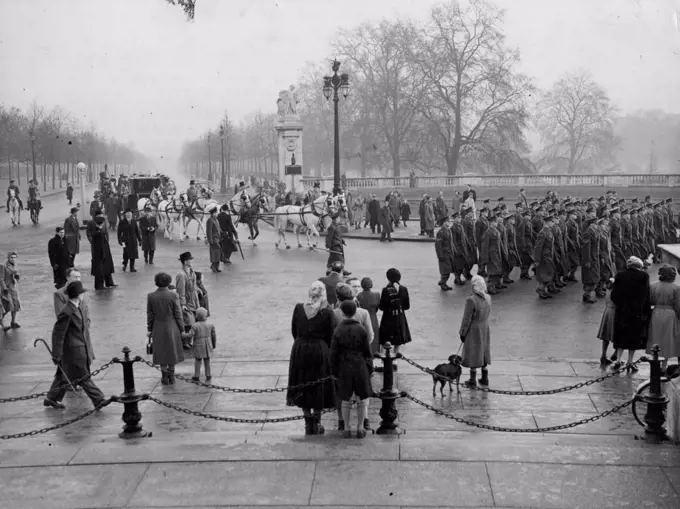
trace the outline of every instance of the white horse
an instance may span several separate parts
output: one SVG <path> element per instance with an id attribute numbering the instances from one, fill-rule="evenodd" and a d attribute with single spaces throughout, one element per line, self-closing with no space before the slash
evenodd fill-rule
<path id="1" fill-rule="evenodd" d="M 248 226 L 250 233 L 249 239 L 252 241 L 253 246 L 257 246 L 255 240 L 259 235 L 259 229 L 258 222 L 260 218 L 260 210 L 267 212 L 271 211 L 269 196 L 265 192 L 260 192 L 252 196 L 248 195 L 247 193 L 239 192 L 232 197 L 227 203 L 232 220 L 236 228 L 240 224 L 244 224 Z"/>
<path id="2" fill-rule="evenodd" d="M 170 207 L 172 198 L 169 200 L 164 198 L 160 189 L 158 188 L 153 188 L 150 194 L 149 198 L 139 198 L 137 205 L 137 210 L 141 213 L 146 207 L 150 207 L 155 212 L 159 227 L 164 227 L 164 236 L 172 241 L 174 229 L 174 223 L 179 220 L 179 215 L 171 222 L 168 208 Z"/>
<path id="3" fill-rule="evenodd" d="M 199 232 L 203 231 L 203 238 L 207 243 L 207 235 L 203 223 L 209 213 L 207 211 L 214 206 L 219 206 L 218 202 L 212 198 L 212 192 L 205 190 L 193 203 L 189 204 L 185 194 L 182 195 L 184 205 L 182 213 L 182 231 L 180 241 L 182 242 L 190 237 L 187 234 L 187 229 L 191 221 L 196 221 L 198 225 L 197 230 L 197 235 L 196 239 L 200 240 Z"/>
<path id="4" fill-rule="evenodd" d="M 185 200 L 181 194 L 178 196 L 173 196 L 168 200 L 164 210 L 164 216 L 162 224 L 165 226 L 164 237 L 169 240 L 174 240 L 174 229 L 175 225 L 180 223 L 183 218 L 185 206 Z M 179 241 L 183 242 L 184 238 L 182 235 Z"/>
<path id="5" fill-rule="evenodd" d="M 302 247 L 300 240 L 300 229 L 304 227 L 308 246 L 311 249 L 316 248 L 320 236 L 316 227 L 320 221 L 323 221 L 325 227 L 330 221 L 330 217 L 339 211 L 342 207 L 346 207 L 343 196 L 322 195 L 314 200 L 313 202 L 302 206 L 286 205 L 279 207 L 275 210 L 275 228 L 278 232 L 279 240 L 274 244 L 277 249 L 282 240 L 287 249 L 291 249 L 286 239 L 285 232 L 288 224 L 291 223 L 296 234 L 298 248 Z M 311 236 L 316 236 L 316 241 L 311 243 Z"/>
<path id="6" fill-rule="evenodd" d="M 20 216 L 21 208 L 18 200 L 15 193 L 14 189 L 9 189 L 9 209 L 11 222 L 13 227 L 20 226 Z"/>

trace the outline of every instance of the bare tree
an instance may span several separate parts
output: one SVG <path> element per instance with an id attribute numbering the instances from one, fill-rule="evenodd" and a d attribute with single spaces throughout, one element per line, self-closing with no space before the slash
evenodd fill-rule
<path id="1" fill-rule="evenodd" d="M 587 166 L 587 163 L 592 163 L 610 155 L 616 142 L 613 132 L 613 121 L 615 110 L 605 90 L 595 82 L 587 72 L 581 71 L 573 74 L 569 74 L 557 81 L 549 91 L 545 92 L 538 104 L 536 124 L 544 144 L 542 162 L 565 162 L 568 173 L 572 173 Z"/>
<path id="2" fill-rule="evenodd" d="M 196 0 L 166 0 L 166 2 L 172 5 L 178 5 L 182 7 L 186 15 L 188 20 L 193 20 L 195 12 L 195 6 Z"/>
<path id="3" fill-rule="evenodd" d="M 420 73 L 425 89 L 425 98 L 422 103 L 421 113 L 436 129 L 443 145 L 448 174 L 455 175 L 458 170 L 460 155 L 474 147 L 481 151 L 492 134 L 497 137 L 510 128 L 516 137 L 521 136 L 527 120 L 526 99 L 534 89 L 531 80 L 517 71 L 519 52 L 505 48 L 502 30 L 503 12 L 483 0 L 471 0 L 469 6 L 463 8 L 454 3 L 433 7 L 429 22 L 422 28 L 412 25 L 410 29 L 416 36 L 410 51 L 411 65 Z"/>

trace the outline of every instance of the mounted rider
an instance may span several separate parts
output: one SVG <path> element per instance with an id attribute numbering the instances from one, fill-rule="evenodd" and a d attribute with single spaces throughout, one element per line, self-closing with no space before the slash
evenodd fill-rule
<path id="1" fill-rule="evenodd" d="M 245 181 L 240 181 L 238 185 L 238 192 L 241 203 L 244 211 L 248 211 L 251 206 L 250 198 L 247 192 L 247 189 L 250 188 L 250 185 L 246 184 Z"/>
<path id="2" fill-rule="evenodd" d="M 127 208 L 129 196 L 131 195 L 131 191 L 130 182 L 124 174 L 119 177 L 117 189 L 117 193 L 121 200 L 121 208 Z"/>
<path id="3" fill-rule="evenodd" d="M 90 204 L 90 208 L 89 212 L 92 219 L 94 222 L 94 218 L 97 214 L 97 211 L 105 211 L 105 203 L 102 198 L 102 193 L 98 190 L 94 190 L 94 199 Z"/>
<path id="4" fill-rule="evenodd" d="M 190 180 L 188 189 L 186 190 L 185 194 L 188 208 L 191 209 L 195 203 L 198 197 L 198 191 L 195 186 L 196 184 L 194 180 Z"/>
<path id="5" fill-rule="evenodd" d="M 28 198 L 29 203 L 36 202 L 40 211 L 43 208 L 41 203 L 40 196 L 39 184 L 38 184 L 37 180 L 30 180 L 28 189 L 29 199 Z"/>
<path id="6" fill-rule="evenodd" d="M 14 195 L 18 202 L 20 207 L 20 211 L 24 209 L 23 203 L 20 198 L 19 194 L 20 192 L 18 187 L 16 184 L 16 180 L 10 179 L 10 184 L 7 190 L 7 199 L 6 206 L 8 214 L 9 212 L 9 204 L 12 190 L 14 191 Z"/>

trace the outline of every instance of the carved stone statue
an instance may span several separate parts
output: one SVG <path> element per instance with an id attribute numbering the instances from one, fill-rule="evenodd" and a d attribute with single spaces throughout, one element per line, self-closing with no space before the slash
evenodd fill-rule
<path id="1" fill-rule="evenodd" d="M 277 100 L 277 110 L 279 118 L 282 122 L 286 117 L 298 119 L 298 115 L 297 106 L 300 102 L 294 85 L 290 85 L 289 90 L 283 90 L 279 92 L 279 97 Z"/>

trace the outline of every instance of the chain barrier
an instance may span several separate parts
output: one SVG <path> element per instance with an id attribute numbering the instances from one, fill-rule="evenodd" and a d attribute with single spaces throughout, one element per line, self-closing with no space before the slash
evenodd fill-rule
<path id="1" fill-rule="evenodd" d="M 272 423 L 277 423 L 295 421 L 304 419 L 305 415 L 298 415 L 294 416 L 268 419 L 254 419 L 236 418 L 216 415 L 203 412 L 191 410 L 156 398 L 150 395 L 147 399 L 160 405 L 189 415 L 221 421 L 235 423 L 261 424 Z M 321 412 L 322 415 L 327 413 L 336 412 L 336 409 L 328 409 Z"/>
<path id="2" fill-rule="evenodd" d="M 68 426 L 84 419 L 107 406 L 113 402 L 115 398 L 110 398 L 103 401 L 96 407 L 80 415 L 56 425 L 36 430 L 14 434 L 0 435 L 0 440 L 14 439 L 34 436 L 56 430 Z"/>
<path id="3" fill-rule="evenodd" d="M 436 408 L 407 393 L 402 392 L 400 396 L 408 399 L 439 415 L 465 425 L 487 430 L 500 432 L 521 433 L 541 433 L 568 429 L 600 420 L 633 404 L 633 399 L 627 401 L 599 414 L 574 422 L 566 424 L 554 426 L 538 428 L 512 428 L 483 424 L 458 417 L 452 414 Z"/>
<path id="4" fill-rule="evenodd" d="M 579 383 L 569 386 L 550 390 L 528 391 L 519 391 L 494 389 L 477 386 L 470 389 L 482 392 L 506 395 L 518 395 L 525 396 L 548 395 L 556 394 L 566 392 L 599 383 L 609 378 L 616 376 L 626 370 L 625 366 L 620 368 L 598 378 Z M 404 360 L 408 363 L 422 371 L 427 373 L 441 380 L 455 384 L 456 380 L 441 375 L 426 367 L 421 365 L 414 361 L 402 355 L 400 358 Z M 645 357 L 633 362 L 633 366 L 645 361 Z M 464 384 L 460 384 L 467 388 Z"/>
<path id="5" fill-rule="evenodd" d="M 71 385 L 75 387 L 79 384 L 95 376 L 109 368 L 114 364 L 113 360 L 106 363 L 97 369 L 82 377 L 72 381 L 71 384 L 67 383 L 61 385 L 59 389 L 69 388 Z M 49 391 L 23 396 L 4 398 L 0 398 L 0 404 L 5 403 L 29 400 L 35 399 L 47 396 Z"/>
<path id="6" fill-rule="evenodd" d="M 329 381 L 337 379 L 331 375 L 314 381 L 287 387 L 274 388 L 256 389 L 234 388 L 220 386 L 191 379 L 192 378 L 175 373 L 174 377 L 186 382 L 199 386 L 222 391 L 224 392 L 243 393 L 252 393 L 256 394 L 273 393 L 285 392 L 289 390 L 298 390 L 314 386 Z M 163 372 L 162 368 L 145 359 L 139 361 L 158 371 Z"/>

